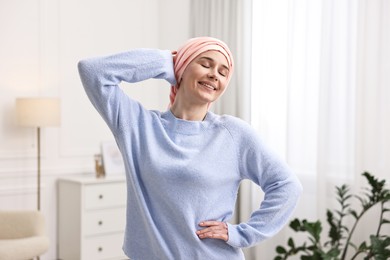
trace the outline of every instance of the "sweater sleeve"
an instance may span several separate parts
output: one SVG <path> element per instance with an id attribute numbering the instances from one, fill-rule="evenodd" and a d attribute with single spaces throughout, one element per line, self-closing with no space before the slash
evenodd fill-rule
<path id="1" fill-rule="evenodd" d="M 109 56 L 93 58 L 83 60 L 78 63 L 78 68 L 81 80 L 88 97 L 94 106 L 114 133 L 120 126 L 120 117 L 123 116 L 135 115 L 129 120 L 137 120 L 137 114 L 141 113 L 143 109 L 139 103 L 132 100 L 122 91 L 118 85 L 123 81 L 133 83 L 152 78 L 159 79 L 164 79 L 172 85 L 176 82 L 174 75 L 172 53 L 168 50 L 146 49 L 136 49 L 129 51 Z"/>
<path id="2" fill-rule="evenodd" d="M 252 213 L 248 221 L 236 225 L 228 224 L 229 239 L 227 243 L 234 247 L 250 247 L 276 234 L 287 223 L 295 208 L 302 191 L 302 187 L 297 177 L 281 159 L 267 147 L 260 139 L 254 130 L 244 131 L 244 141 L 240 145 L 240 151 L 241 173 L 243 178 L 249 179 L 261 187 L 265 195 L 260 207 Z"/>

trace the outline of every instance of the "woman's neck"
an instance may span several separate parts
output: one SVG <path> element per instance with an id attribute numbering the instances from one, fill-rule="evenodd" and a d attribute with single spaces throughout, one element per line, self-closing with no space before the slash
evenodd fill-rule
<path id="1" fill-rule="evenodd" d="M 185 120 L 192 121 L 203 121 L 207 113 L 208 109 L 208 108 L 207 104 L 202 106 L 185 106 L 181 104 L 179 103 L 181 102 L 174 102 L 174 103 L 170 109 L 173 115 L 178 118 Z"/>

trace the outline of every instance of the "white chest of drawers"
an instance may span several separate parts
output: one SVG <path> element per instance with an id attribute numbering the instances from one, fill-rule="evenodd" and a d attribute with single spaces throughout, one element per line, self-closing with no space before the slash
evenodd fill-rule
<path id="1" fill-rule="evenodd" d="M 59 180 L 58 185 L 58 258 L 62 260 L 83 260 L 124 259 L 126 258 L 122 250 L 123 239 L 125 226 L 126 192 L 126 187 L 125 178 L 106 179 L 86 178 L 63 179 Z"/>

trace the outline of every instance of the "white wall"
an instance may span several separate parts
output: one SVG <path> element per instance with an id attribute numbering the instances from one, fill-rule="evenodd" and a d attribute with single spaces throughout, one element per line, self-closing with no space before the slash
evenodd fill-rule
<path id="1" fill-rule="evenodd" d="M 86 57 L 109 54 L 137 47 L 172 49 L 179 47 L 189 36 L 189 0 L 114 0 L 110 1 L 90 0 L 0 0 L 0 7 L 0 133 L 0 210 L 9 209 L 36 209 L 36 131 L 31 128 L 21 128 L 15 124 L 15 97 L 40 96 L 60 96 L 62 104 L 62 124 L 60 128 L 46 128 L 41 131 L 42 167 L 42 210 L 46 217 L 48 232 L 51 239 L 51 249 L 41 259 L 56 259 L 56 182 L 57 178 L 94 173 L 93 155 L 100 152 L 100 141 L 112 139 L 111 134 L 88 100 L 81 85 L 76 67 L 78 60 Z M 126 85 L 126 91 L 135 98 L 141 101 L 147 108 L 164 110 L 168 105 L 169 84 L 154 79 L 134 86 Z"/>

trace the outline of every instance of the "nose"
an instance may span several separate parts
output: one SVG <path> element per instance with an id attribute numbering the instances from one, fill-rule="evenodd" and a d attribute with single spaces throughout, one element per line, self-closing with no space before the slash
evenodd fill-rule
<path id="1" fill-rule="evenodd" d="M 218 81 L 217 72 L 214 70 L 210 70 L 207 76 L 209 76 L 207 77 L 215 81 Z"/>

